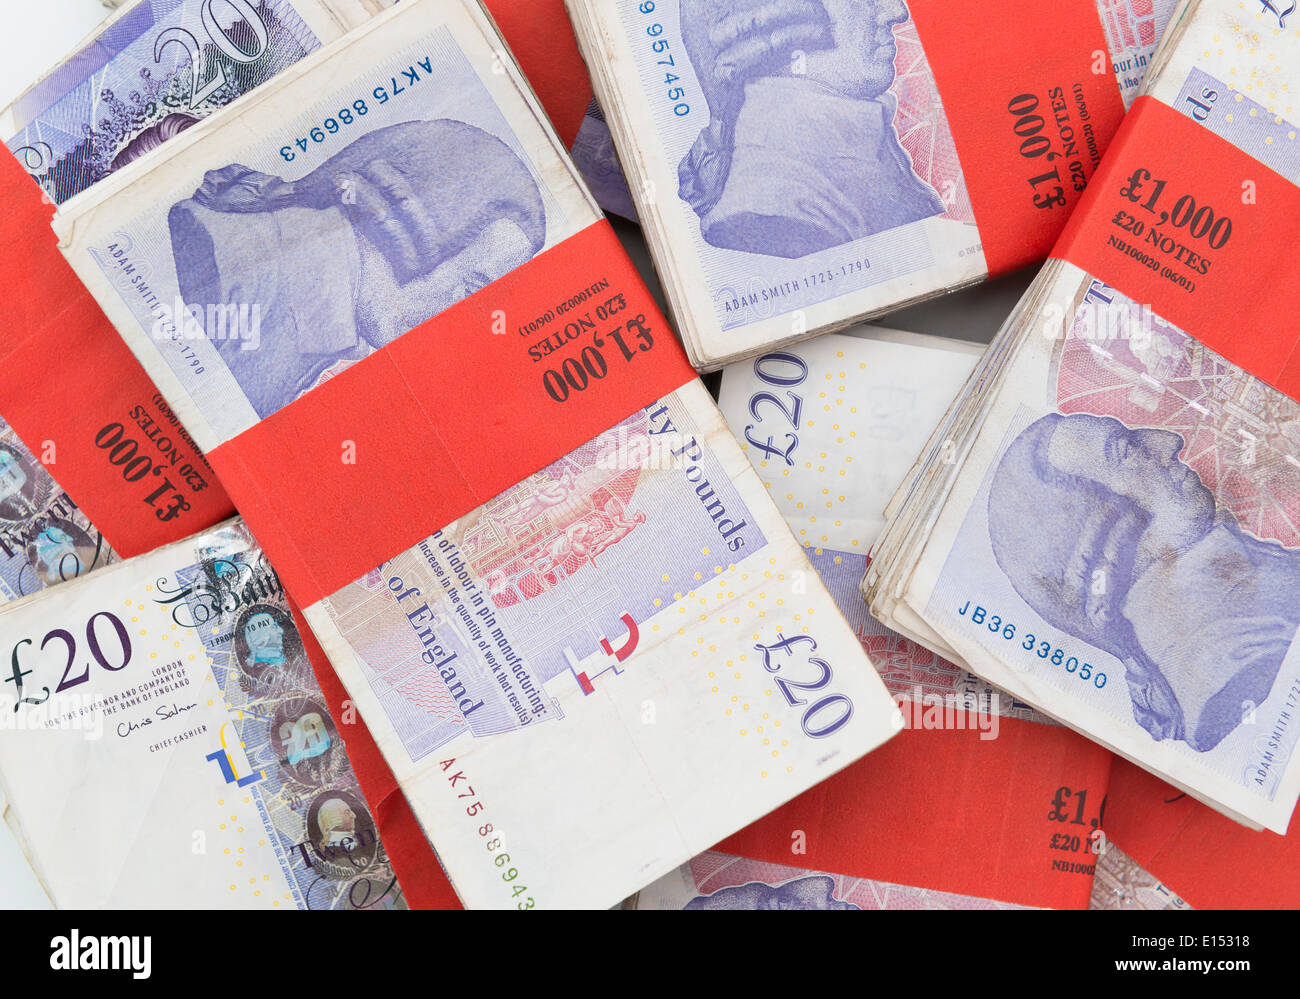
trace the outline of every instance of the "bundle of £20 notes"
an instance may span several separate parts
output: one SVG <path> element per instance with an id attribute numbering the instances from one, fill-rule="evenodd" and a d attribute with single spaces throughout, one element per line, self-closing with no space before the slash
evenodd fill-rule
<path id="1" fill-rule="evenodd" d="M 997 337 L 895 498 L 863 585 L 874 615 L 1241 822 L 1285 832 L 1300 789 L 1292 715 L 1300 690 L 1300 560 L 1296 500 L 1300 493 L 1300 330 L 1283 292 L 1295 261 L 1273 257 L 1280 272 L 1259 268 L 1258 257 L 1273 245 L 1293 245 L 1300 225 L 1300 158 L 1291 70 L 1300 60 L 1296 34 L 1272 7 L 1245 14 L 1229 0 L 1191 2 L 1159 53 L 1136 105 L 1052 257 Z"/>
<path id="2" fill-rule="evenodd" d="M 398 6 L 63 206 L 55 222 L 66 255 L 205 451 L 306 616 L 357 704 L 467 906 L 610 905 L 890 737 L 900 719 L 861 647 L 816 579 L 795 598 L 785 582 L 808 564 L 608 232 L 479 5 L 418 0 Z M 221 339 L 201 335 L 211 307 L 245 306 L 250 322 Z"/>
<path id="3" fill-rule="evenodd" d="M 1080 0 L 1049 5 L 1011 0 L 992 5 L 955 5 L 937 0 L 743 0 L 566 0 L 676 324 L 693 364 L 705 371 L 1042 260 L 1069 216 L 1120 120 L 1173 10 L 1176 1 Z M 1028 40 L 1011 26 L 1034 25 Z"/>

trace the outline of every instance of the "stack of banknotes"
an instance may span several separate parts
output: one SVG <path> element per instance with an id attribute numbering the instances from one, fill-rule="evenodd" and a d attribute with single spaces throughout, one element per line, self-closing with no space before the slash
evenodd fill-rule
<path id="1" fill-rule="evenodd" d="M 57 907 L 386 908 L 1152 908 L 1285 903 L 1300 897 L 1300 875 L 1247 891 L 1232 863 L 1213 871 L 1182 859 L 1197 836 L 1289 868 L 1287 827 L 1300 790 L 1291 712 L 1300 701 L 1300 332 L 1281 300 L 1296 268 L 1285 255 L 1254 271 L 1265 237 L 1300 240 L 1300 158 L 1291 90 L 1300 52 L 1287 10 L 1226 0 L 1004 0 L 1007 24 L 934 2 L 810 0 L 126 0 L 79 48 L 4 109 L 0 270 L 21 293 L 0 305 L 0 364 L 41 364 L 0 386 L 0 808 L 44 890 Z M 861 324 L 861 320 L 1048 258 L 990 347 Z M 665 319 L 600 210 L 638 217 L 669 307 Z M 1000 831 L 954 858 L 944 831 L 992 824 Z M 59 373 L 65 337 L 99 380 Z M 716 403 L 695 372 L 722 368 Z M 1021 23 L 1043 51 L 1026 70 Z"/>
<path id="2" fill-rule="evenodd" d="M 848 325 L 1034 262 L 1044 256 L 1134 94 L 1176 0 L 1087 0 L 1057 5 L 1023 4 L 1024 34 L 1016 10 L 992 13 L 933 0 L 861 3 L 846 0 L 566 0 L 679 332 L 695 365 L 703 370 Z M 1025 90 L 1028 74 L 1043 82 L 1043 92 Z M 1055 144 L 1060 163 L 1045 152 Z"/>
<path id="3" fill-rule="evenodd" d="M 1300 685 L 1300 567 L 1295 504 L 1300 492 L 1300 408 L 1291 361 L 1297 336 L 1293 317 L 1265 334 L 1251 316 L 1277 306 L 1294 279 L 1294 261 L 1280 265 L 1285 279 L 1242 285 L 1198 315 L 1197 300 L 1216 294 L 1214 281 L 1256 233 L 1255 253 L 1295 231 L 1296 219 L 1284 196 L 1300 176 L 1295 110 L 1290 103 L 1300 46 L 1276 7 L 1245 15 L 1232 3 L 1190 3 L 1147 73 L 1141 114 L 1073 219 L 1070 230 L 997 336 L 895 496 L 862 588 L 878 618 L 1241 822 L 1285 833 L 1300 789 L 1292 715 Z M 1170 134 L 1189 135 L 1235 165 L 1218 175 L 1174 176 L 1160 168 Z M 1089 258 L 1135 287 L 1128 265 L 1173 289 L 1158 306 L 1126 294 L 1076 262 L 1090 231 L 1100 231 L 1105 247 Z M 1173 310 L 1197 325 L 1193 335 L 1162 313 Z"/>
<path id="4" fill-rule="evenodd" d="M 12 668 L 0 736 L 0 777 L 10 824 L 51 901 L 60 908 L 145 907 L 364 909 L 406 908 L 404 897 L 351 764 L 342 725 L 331 716 L 277 575 L 242 524 L 235 522 L 67 583 L 55 594 L 24 599 L 0 609 L 5 660 Z"/>
<path id="5" fill-rule="evenodd" d="M 147 133 L 148 149 L 223 106 L 394 3 L 390 0 L 268 0 L 257 4 L 264 27 L 242 38 L 208 30 L 210 24 L 233 25 L 230 17 L 204 18 L 211 5 L 195 0 L 164 3 L 104 2 L 121 9 L 75 48 L 72 53 L 0 113 L 0 137 L 52 200 L 59 204 L 143 152 L 136 138 Z M 636 213 L 615 155 L 608 126 L 594 96 L 561 0 L 487 0 L 487 5 L 597 201 L 606 211 L 631 218 Z M 238 17 L 240 6 L 234 3 L 229 10 Z M 166 127 L 150 130 L 165 118 Z"/>
<path id="6" fill-rule="evenodd" d="M 613 404 L 576 422 L 601 431 L 539 467 L 504 461 L 486 482 L 466 462 L 489 443 L 474 419 L 475 395 L 444 395 L 420 382 L 471 347 L 407 332 L 461 300 L 511 303 L 473 293 L 528 266 L 553 304 L 599 282 L 611 260 L 582 261 L 578 276 L 545 265 L 569 240 L 599 237 L 601 218 L 478 4 L 420 0 L 399 5 L 243 97 L 236 114 L 215 113 L 65 203 L 54 221 L 64 253 L 210 459 L 282 573 L 360 711 L 467 906 L 610 905 L 888 739 L 902 722 L 863 649 L 816 578 L 796 596 L 782 583 L 809 565 L 703 389 L 674 354 L 669 332 L 624 277 L 575 315 L 602 324 L 578 356 L 587 364 L 658 364 L 656 396 Z M 249 301 L 262 306 L 259 318 L 232 319 L 222 338 L 187 335 L 207 314 L 192 304 Z M 268 459 L 291 486 L 281 501 L 308 503 L 319 521 L 284 517 L 257 465 Z M 385 498 L 386 511 L 317 483 L 334 471 Z M 408 482 L 393 479 L 379 448 L 409 454 Z M 390 529 L 369 538 L 359 519 L 388 515 Z M 352 401 L 344 441 L 333 424 L 344 394 Z M 514 348 L 484 324 L 479 347 Z M 433 369 L 405 350 L 449 351 Z M 433 422 L 441 405 L 457 422 Z"/>

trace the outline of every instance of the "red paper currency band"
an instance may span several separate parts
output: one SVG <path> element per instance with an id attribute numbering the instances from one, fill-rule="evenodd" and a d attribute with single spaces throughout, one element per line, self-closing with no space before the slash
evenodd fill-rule
<path id="1" fill-rule="evenodd" d="M 487 7 L 566 148 L 572 147 L 593 96 L 592 87 L 562 0 L 486 0 Z"/>
<path id="2" fill-rule="evenodd" d="M 1085 270 L 1180 328 L 1226 359 L 1294 399 L 1300 399 L 1300 319 L 1291 300 L 1294 283 L 1294 248 L 1300 244 L 1300 188 L 1219 136 L 1154 98 L 1142 97 L 1134 104 L 1088 193 L 1051 254 Z"/>
<path id="3" fill-rule="evenodd" d="M 234 509 L 213 472 L 129 349 L 59 252 L 50 224 L 53 209 L 16 159 L 0 152 L 0 305 L 0 414 L 117 552 L 130 557 L 194 533 L 230 516 Z"/>
<path id="4" fill-rule="evenodd" d="M 1300 835 L 1284 836 L 1249 829 L 1174 788 L 1126 760 L 1117 757 L 1108 794 L 1106 832 L 1115 845 L 1194 907 L 1216 909 L 1294 909 L 1300 906 Z"/>
<path id="5" fill-rule="evenodd" d="M 418 327 L 210 453 L 213 465 L 293 597 L 307 607 L 603 432 L 644 405 L 681 387 L 695 376 L 670 329 L 607 222 L 603 219 Z"/>
<path id="6" fill-rule="evenodd" d="M 989 275 L 1000 275 L 1046 258 L 1125 113 L 1095 0 L 1003 0 L 993 5 L 955 4 L 948 0 L 912 0 L 909 6 L 943 102 L 981 238 Z"/>
<path id="7" fill-rule="evenodd" d="M 915 724 L 864 758 L 716 846 L 723 852 L 772 863 L 1026 905 L 1059 908 L 1087 908 L 1096 860 L 1091 836 L 1100 819 L 1112 761 L 1111 753 L 1065 728 L 1000 717 L 996 739 L 983 738 L 974 714 L 965 729 L 921 729 L 923 705 L 907 704 Z"/>

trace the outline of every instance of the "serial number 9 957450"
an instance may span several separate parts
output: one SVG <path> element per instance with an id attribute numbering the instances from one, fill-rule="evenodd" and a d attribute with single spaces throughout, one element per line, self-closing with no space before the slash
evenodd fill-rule
<path id="1" fill-rule="evenodd" d="M 691 108 L 689 103 L 685 100 L 687 92 L 682 85 L 682 77 L 674 72 L 677 67 L 670 40 L 666 37 L 664 25 L 656 21 L 646 26 L 646 34 L 651 39 L 650 46 L 653 52 L 661 57 L 656 62 L 657 66 L 666 67 L 664 84 L 667 100 L 673 103 L 673 111 L 676 116 L 683 117 L 689 115 Z M 656 9 L 656 0 L 644 0 L 638 6 L 639 11 L 646 15 L 652 15 Z"/>

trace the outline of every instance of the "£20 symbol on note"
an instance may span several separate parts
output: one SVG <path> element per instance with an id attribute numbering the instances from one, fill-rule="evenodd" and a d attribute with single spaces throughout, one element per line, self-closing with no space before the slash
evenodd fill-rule
<path id="1" fill-rule="evenodd" d="M 1282 10 L 1279 3 L 1276 6 L 1272 0 L 1258 0 L 1262 5 L 1262 9 L 1275 15 L 1278 19 L 1279 28 L 1286 28 L 1286 18 L 1296 10 L 1297 3 L 1294 0 Z"/>
<path id="2" fill-rule="evenodd" d="M 805 673 L 798 673 L 796 678 L 790 674 L 774 676 L 774 682 L 789 705 L 796 707 L 806 706 L 801 719 L 801 728 L 810 738 L 825 738 L 842 728 L 853 714 L 853 704 L 847 696 L 842 694 L 828 694 L 809 705 L 809 698 L 795 691 L 820 691 L 830 684 L 833 670 L 824 659 L 811 655 L 817 648 L 817 641 L 806 634 L 787 638 L 777 631 L 778 641 L 770 645 L 756 643 L 753 649 L 762 653 L 764 670 L 778 675 L 786 665 L 805 665 L 815 668 L 811 680 Z M 795 654 L 795 649 L 806 644 L 806 654 L 801 661 Z M 784 653 L 783 658 L 773 659 L 773 653 Z"/>
<path id="3" fill-rule="evenodd" d="M 220 60 L 212 58 L 212 46 L 235 64 L 255 63 L 267 52 L 270 39 L 267 26 L 249 0 L 222 0 L 223 4 L 239 14 L 246 26 L 244 43 L 247 50 L 235 41 L 231 32 L 219 22 L 213 11 L 214 0 L 203 0 L 200 10 L 202 24 L 207 37 L 208 46 L 201 45 L 192 32 L 182 27 L 172 26 L 160 33 L 155 40 L 155 62 L 162 62 L 162 52 L 169 46 L 179 46 L 189 59 L 192 76 L 188 105 L 191 110 L 196 109 L 228 84 L 228 76 Z"/>
<path id="4" fill-rule="evenodd" d="M 90 616 L 85 625 L 85 646 L 96 664 L 106 671 L 115 672 L 122 670 L 131 660 L 132 648 L 126 626 L 117 616 L 108 611 L 100 611 Z M 53 692 L 58 693 L 87 682 L 91 675 L 91 663 L 83 662 L 80 673 L 75 672 L 79 648 L 78 639 L 67 629 L 55 628 L 46 633 L 38 647 L 42 653 L 49 645 L 60 650 L 60 656 L 67 655 L 60 679 Z M 36 644 L 33 638 L 23 638 L 12 646 L 10 657 L 11 672 L 4 682 L 14 684 L 15 697 L 14 712 L 18 711 L 21 703 L 36 705 L 45 703 L 49 699 L 51 691 L 48 685 L 41 686 L 40 698 L 24 695 L 24 679 L 35 672 L 34 668 L 24 668 L 23 660 L 28 654 L 28 647 Z M 108 639 L 107 643 L 101 642 L 101 634 Z M 105 646 L 113 652 L 110 657 Z M 113 663 L 114 658 L 120 658 L 120 662 Z"/>
<path id="5" fill-rule="evenodd" d="M 750 414 L 760 425 L 765 417 L 759 411 L 764 404 L 780 413 L 779 419 L 790 426 L 791 431 L 783 433 L 785 440 L 789 442 L 784 451 L 774 443 L 776 434 L 770 432 L 764 444 L 751 435 L 758 424 L 749 424 L 744 431 L 745 440 L 762 451 L 768 459 L 780 457 L 791 467 L 795 465 L 792 456 L 799 444 L 798 433 L 803 401 L 791 388 L 804 384 L 808 376 L 808 366 L 800 356 L 786 352 L 772 352 L 755 359 L 754 372 L 759 379 L 777 389 L 783 389 L 789 405 L 773 391 L 758 392 L 750 398 L 748 406 Z M 781 364 L 793 365 L 794 371 L 782 370 Z"/>

